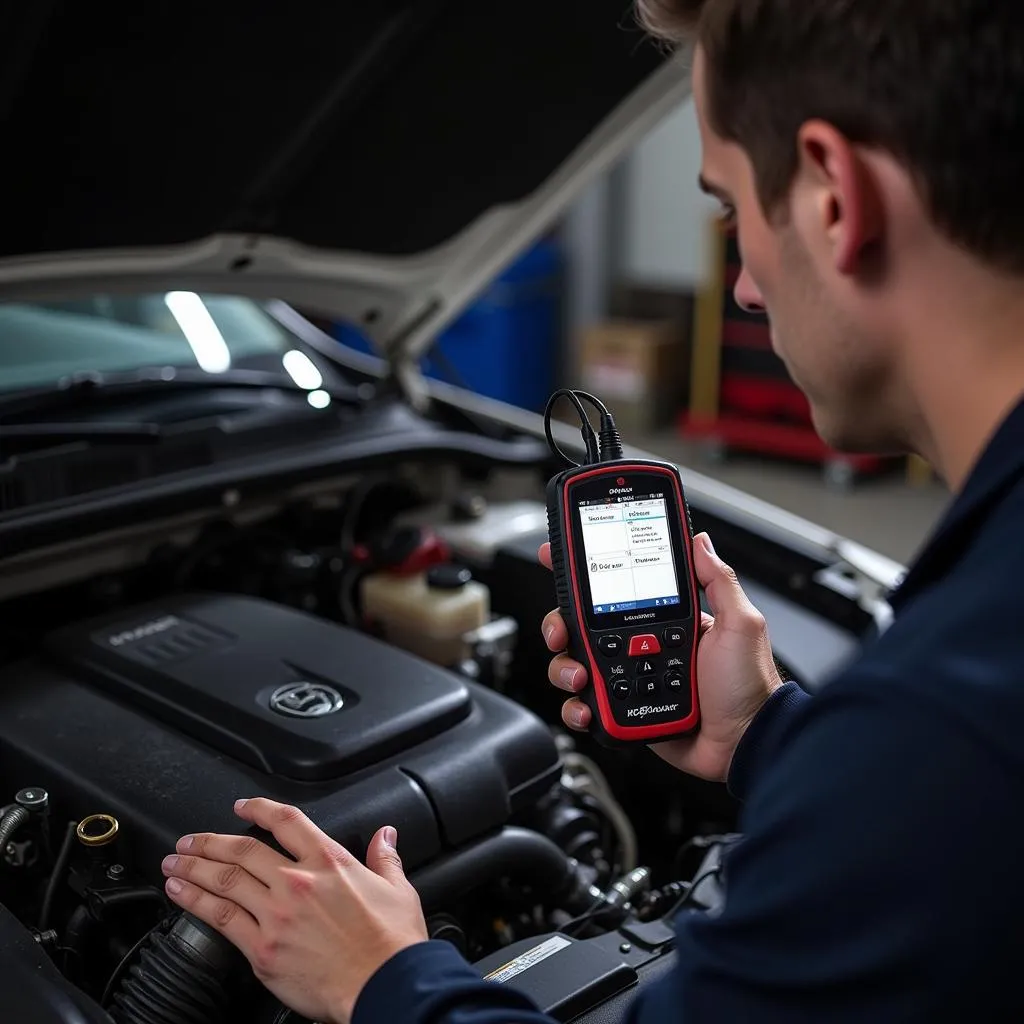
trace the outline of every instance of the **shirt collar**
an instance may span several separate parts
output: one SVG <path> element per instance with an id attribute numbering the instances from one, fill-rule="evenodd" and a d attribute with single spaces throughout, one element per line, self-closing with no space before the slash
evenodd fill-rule
<path id="1" fill-rule="evenodd" d="M 890 597 L 890 604 L 896 612 L 925 587 L 945 575 L 962 555 L 970 542 L 1016 482 L 1024 475 L 1024 401 L 1021 401 L 1001 424 L 973 468 L 960 492 L 953 501 L 898 588 Z"/>

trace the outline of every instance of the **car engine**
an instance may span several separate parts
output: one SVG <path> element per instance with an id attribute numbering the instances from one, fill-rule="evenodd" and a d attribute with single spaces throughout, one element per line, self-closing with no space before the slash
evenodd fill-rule
<path id="1" fill-rule="evenodd" d="M 517 625 L 535 614 L 528 600 L 511 616 L 494 609 L 432 659 L 406 638 L 367 614 L 365 582 L 385 571 L 400 590 L 426 578 L 445 601 L 471 578 L 442 531 L 400 517 L 403 504 L 385 482 L 388 515 L 365 514 L 368 491 L 358 488 L 333 511 L 289 508 L 254 523 L 218 521 L 181 542 L 155 543 L 127 570 L 83 577 L 6 603 L 0 635 L 4 684 L 0 695 L 0 865 L 0 940 L 22 976 L 11 1019 L 57 1024 L 73 1021 L 135 1024 L 213 1024 L 226 1020 L 297 1021 L 264 991 L 233 947 L 164 898 L 160 863 L 181 835 L 194 831 L 241 832 L 231 807 L 239 796 L 263 795 L 299 806 L 330 836 L 361 856 L 374 832 L 385 823 L 397 826 L 404 866 L 420 895 L 432 937 L 450 941 L 483 971 L 538 949 L 555 934 L 577 963 L 570 993 L 551 996 L 548 1006 L 580 1012 L 637 983 L 638 971 L 672 947 L 665 915 L 691 896 L 697 906 L 713 901 L 660 866 L 641 866 L 637 831 L 604 771 L 542 711 L 550 687 L 516 652 Z M 463 526 L 481 511 L 459 507 L 445 518 Z M 691 835 L 689 853 L 704 856 L 711 842 Z M 567 957 L 551 961 L 564 982 Z M 352 501 L 360 503 L 360 522 L 349 521 Z M 683 859 L 668 857 L 674 869 L 686 873 Z"/>

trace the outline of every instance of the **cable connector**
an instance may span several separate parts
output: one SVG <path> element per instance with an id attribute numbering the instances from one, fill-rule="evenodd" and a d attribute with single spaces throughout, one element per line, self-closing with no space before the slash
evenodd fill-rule
<path id="1" fill-rule="evenodd" d="M 621 460 L 623 456 L 623 447 L 620 434 L 615 424 L 614 418 L 610 412 L 604 412 L 601 417 L 601 423 L 599 437 L 599 462 L 607 462 Z"/>
<path id="2" fill-rule="evenodd" d="M 598 436 L 595 432 L 589 418 L 585 418 L 581 428 L 581 435 L 586 448 L 588 463 L 595 464 L 601 460 L 601 448 Z"/>

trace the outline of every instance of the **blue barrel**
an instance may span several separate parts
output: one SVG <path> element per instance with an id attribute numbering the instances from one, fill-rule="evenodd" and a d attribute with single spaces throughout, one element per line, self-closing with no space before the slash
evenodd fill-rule
<path id="1" fill-rule="evenodd" d="M 561 311 L 562 257 L 556 242 L 546 240 L 534 246 L 497 278 L 458 319 L 439 335 L 431 355 L 424 360 L 423 369 L 428 376 L 463 386 L 475 393 L 491 397 L 531 411 L 541 411 L 555 385 L 561 334 Z M 364 352 L 371 350 L 364 337 L 349 324 L 335 324 L 334 336 L 343 343 Z"/>

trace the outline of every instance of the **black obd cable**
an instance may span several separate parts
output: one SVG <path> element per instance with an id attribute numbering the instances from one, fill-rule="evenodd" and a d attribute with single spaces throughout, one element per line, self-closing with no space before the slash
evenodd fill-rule
<path id="1" fill-rule="evenodd" d="M 546 439 L 553 454 L 567 466 L 575 468 L 585 464 L 596 464 L 623 459 L 622 441 L 613 416 L 604 403 L 589 393 L 573 389 L 559 389 L 552 394 L 545 409 L 544 418 Z M 555 442 L 552 432 L 551 419 L 554 406 L 562 398 L 567 398 L 575 407 L 581 421 L 581 435 L 587 455 L 585 463 L 577 463 L 570 459 Z M 595 432 L 584 405 L 585 401 L 595 408 L 600 416 L 599 432 Z"/>

